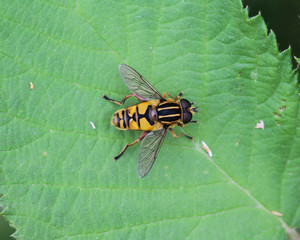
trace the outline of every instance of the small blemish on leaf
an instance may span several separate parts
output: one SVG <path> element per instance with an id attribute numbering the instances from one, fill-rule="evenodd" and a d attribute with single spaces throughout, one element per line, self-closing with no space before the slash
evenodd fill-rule
<path id="1" fill-rule="evenodd" d="M 286 100 L 284 99 L 282 99 L 282 102 L 286 102 Z"/>
<path id="2" fill-rule="evenodd" d="M 168 166 L 164 166 L 165 169 L 168 169 Z"/>
<path id="3" fill-rule="evenodd" d="M 239 145 L 239 141 L 236 141 L 235 144 L 235 146 L 238 146 Z"/>
<path id="4" fill-rule="evenodd" d="M 280 118 L 281 116 L 281 114 L 275 112 L 273 113 L 276 118 Z"/>
<path id="5" fill-rule="evenodd" d="M 280 109 L 280 112 L 283 112 L 286 108 L 286 106 L 282 106 Z"/>
<path id="6" fill-rule="evenodd" d="M 90 123 L 93 129 L 97 129 L 96 128 L 93 122 L 90 121 L 89 123 Z"/>
<path id="7" fill-rule="evenodd" d="M 202 141 L 202 148 L 208 153 L 209 157 L 210 157 L 214 156 L 212 155 L 212 151 L 210 149 L 204 141 Z"/>
<path id="8" fill-rule="evenodd" d="M 43 155 L 46 156 L 47 154 L 47 152 L 43 152 Z"/>
<path id="9" fill-rule="evenodd" d="M 30 88 L 31 90 L 34 89 L 34 86 L 32 82 L 30 82 Z"/>
<path id="10" fill-rule="evenodd" d="M 281 216 L 279 217 L 283 216 L 283 214 L 279 212 L 275 211 L 272 211 L 272 214 L 276 216 Z"/>
<path id="11" fill-rule="evenodd" d="M 256 83 L 257 77 L 257 70 L 253 71 L 252 71 L 250 75 L 251 79 L 254 80 L 255 84 Z"/>
<path id="12" fill-rule="evenodd" d="M 255 128 L 259 129 L 259 128 L 264 130 L 264 124 L 263 120 L 260 120 L 260 123 L 257 123 L 255 127 Z"/>

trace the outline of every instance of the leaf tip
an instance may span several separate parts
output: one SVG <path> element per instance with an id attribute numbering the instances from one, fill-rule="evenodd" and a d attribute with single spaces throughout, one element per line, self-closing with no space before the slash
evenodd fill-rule
<path id="1" fill-rule="evenodd" d="M 273 50 L 276 55 L 279 53 L 279 50 L 277 41 L 276 36 L 273 30 L 271 28 L 269 31 L 268 38 L 269 42 L 270 40 L 270 45 L 274 46 L 273 47 Z"/>
<path id="2" fill-rule="evenodd" d="M 280 53 L 279 55 L 284 59 L 288 58 L 288 62 L 289 61 L 293 60 L 291 58 L 291 50 L 290 45 L 289 47 L 281 52 Z"/>
<path id="3" fill-rule="evenodd" d="M 257 12 L 259 13 L 257 15 L 252 17 L 248 20 L 250 24 L 254 25 L 254 27 L 256 27 L 259 31 L 260 32 L 266 35 L 267 35 L 267 27 L 263 18 L 261 14 L 261 12 Z"/>

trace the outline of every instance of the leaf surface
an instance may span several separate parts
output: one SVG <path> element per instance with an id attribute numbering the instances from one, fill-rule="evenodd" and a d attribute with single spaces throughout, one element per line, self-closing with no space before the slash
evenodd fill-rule
<path id="1" fill-rule="evenodd" d="M 13 1 L 3 0 L 0 4 L 0 158 L 1 169 L 0 182 L 1 204 L 6 207 L 4 214 L 17 230 L 14 237 L 22 239 L 286 239 L 287 234 L 294 239 L 300 237 L 294 229 L 300 227 L 300 152 L 299 101 L 296 71 L 291 71 L 291 49 L 279 53 L 274 33 L 269 33 L 260 15 L 250 19 L 240 1 L 129 1 L 82 0 L 72 1 L 29 0 Z M 133 67 L 161 92 L 166 91 L 174 95 L 184 90 L 185 97 L 199 106 L 199 113 L 194 116 L 200 124 L 189 124 L 184 131 L 194 137 L 194 143 L 184 138 L 175 139 L 168 135 L 165 140 L 153 169 L 144 179 L 138 179 L 136 172 L 137 145 L 129 148 L 123 157 L 115 163 L 111 158 L 119 153 L 125 144 L 133 141 L 139 136 L 139 132 L 119 131 L 110 125 L 111 116 L 119 107 L 100 98 L 104 94 L 118 101 L 129 93 L 118 72 L 119 63 L 125 63 Z M 202 148 L 201 141 L 206 142 L 214 154 L 211 159 Z M 265 129 L 255 128 L 261 119 Z M 127 106 L 137 101 L 128 99 Z"/>

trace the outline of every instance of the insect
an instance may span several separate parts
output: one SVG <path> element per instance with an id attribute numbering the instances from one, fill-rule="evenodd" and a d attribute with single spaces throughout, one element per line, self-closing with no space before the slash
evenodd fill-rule
<path id="1" fill-rule="evenodd" d="M 122 130 L 138 130 L 143 131 L 139 138 L 130 144 L 126 144 L 122 151 L 113 159 L 116 160 L 122 156 L 128 147 L 133 145 L 143 140 L 138 154 L 137 169 L 138 176 L 141 178 L 147 175 L 151 169 L 156 159 L 161 146 L 168 131 L 175 137 L 185 136 L 192 140 L 193 138 L 183 133 L 179 135 L 176 135 L 172 128 L 178 125 L 178 126 L 183 127 L 189 123 L 197 123 L 197 121 L 192 121 L 192 117 L 195 112 L 197 112 L 197 107 L 193 107 L 194 103 L 190 103 L 188 100 L 180 98 L 183 94 L 183 91 L 175 98 L 166 92 L 162 95 L 143 77 L 136 71 L 128 65 L 120 64 L 119 69 L 120 73 L 126 85 L 132 93 L 124 97 L 121 102 L 108 98 L 105 94 L 102 98 L 122 106 L 128 97 L 136 97 L 140 103 L 120 110 L 114 113 L 111 124 Z M 166 98 L 168 94 L 170 98 Z"/>

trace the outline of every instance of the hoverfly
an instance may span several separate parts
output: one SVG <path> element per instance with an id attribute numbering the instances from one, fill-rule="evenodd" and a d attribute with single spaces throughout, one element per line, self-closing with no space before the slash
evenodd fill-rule
<path id="1" fill-rule="evenodd" d="M 116 160 L 122 156 L 127 148 L 143 140 L 141 144 L 138 156 L 137 169 L 138 176 L 141 178 L 147 175 L 154 163 L 159 151 L 167 132 L 170 131 L 173 137 L 179 137 L 183 135 L 192 140 L 193 138 L 183 133 L 179 135 L 176 135 L 172 128 L 176 126 L 184 127 L 186 125 L 190 122 L 197 123 L 197 121 L 192 121 L 192 117 L 198 107 L 193 107 L 194 103 L 190 103 L 188 100 L 180 98 L 183 94 L 183 91 L 175 98 L 166 92 L 162 95 L 144 78 L 136 71 L 128 65 L 121 64 L 119 67 L 119 71 L 126 85 L 132 93 L 124 97 L 121 102 L 111 99 L 104 94 L 102 98 L 122 106 L 127 98 L 134 96 L 141 102 L 137 104 L 120 110 L 114 113 L 111 124 L 122 130 L 139 130 L 143 131 L 139 138 L 130 144 L 126 144 L 122 151 L 113 159 Z M 167 94 L 171 98 L 166 98 Z"/>

